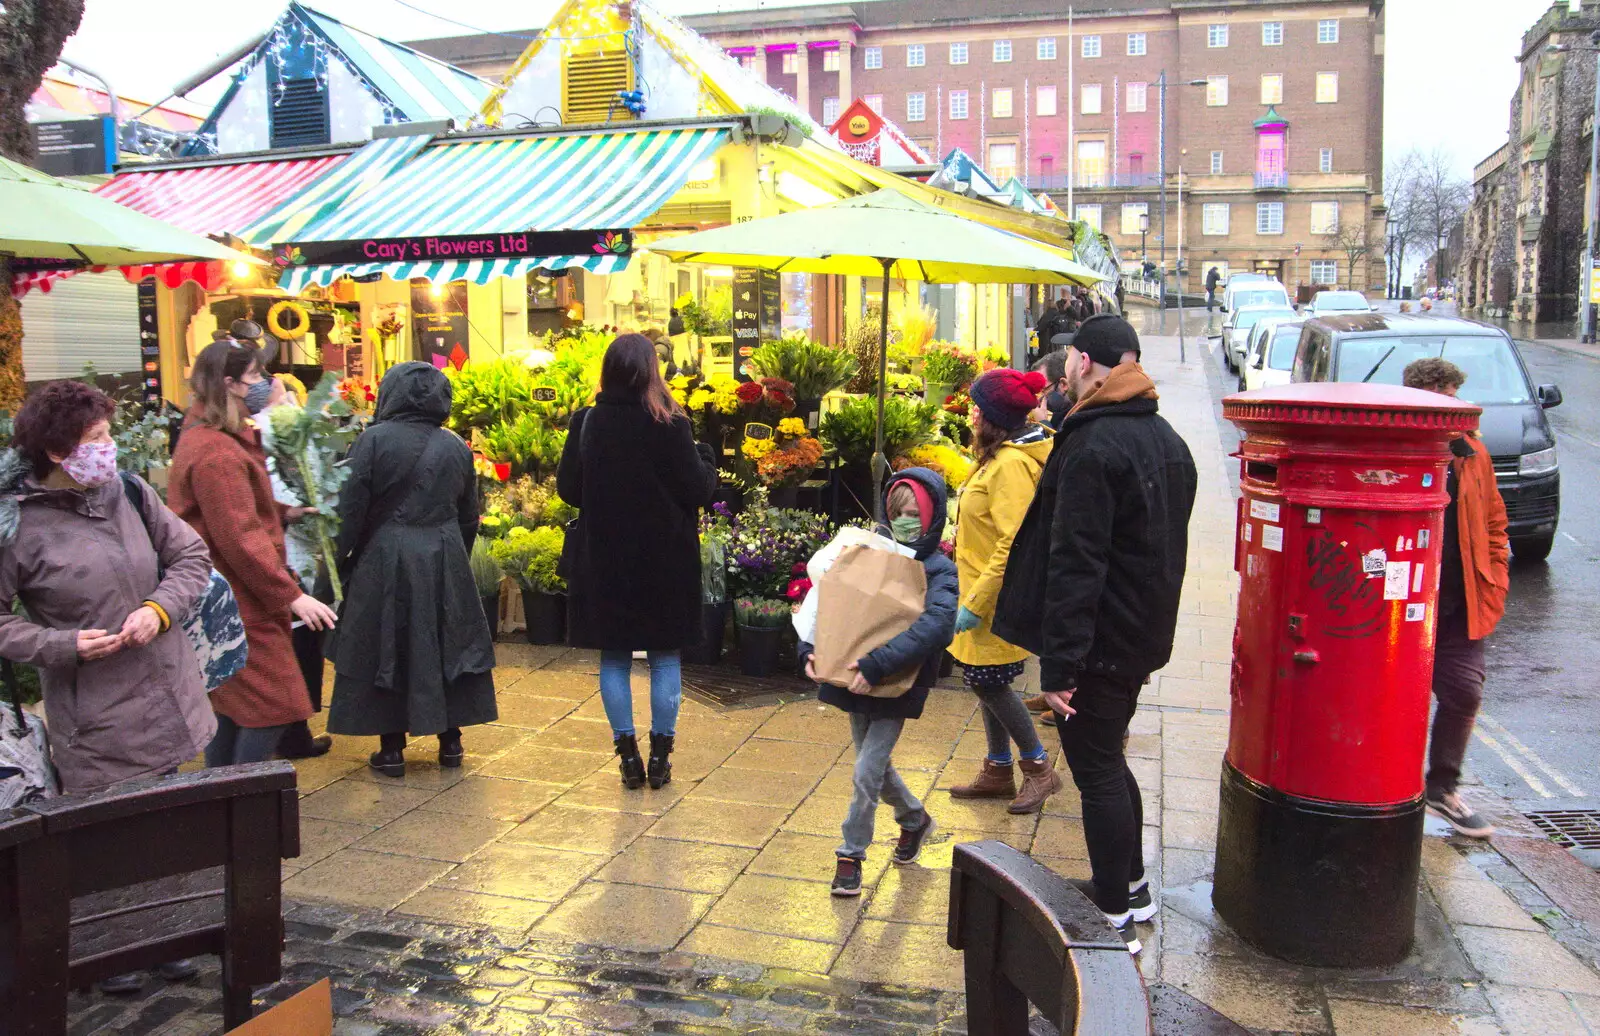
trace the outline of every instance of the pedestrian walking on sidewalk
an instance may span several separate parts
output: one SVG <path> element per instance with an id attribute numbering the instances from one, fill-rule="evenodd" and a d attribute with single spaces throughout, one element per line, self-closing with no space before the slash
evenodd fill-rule
<path id="1" fill-rule="evenodd" d="M 938 549 L 947 523 L 947 499 L 944 478 L 927 468 L 915 467 L 896 473 L 884 488 L 887 529 L 878 530 L 915 551 L 927 577 L 923 612 L 907 630 L 854 663 L 855 676 L 848 688 L 819 683 L 819 700 L 848 712 L 856 755 L 853 776 L 853 793 L 842 828 L 843 841 L 836 851 L 836 868 L 831 890 L 834 896 L 855 896 L 861 894 L 863 862 L 874 835 L 875 810 L 880 801 L 893 807 L 900 834 L 892 858 L 897 865 L 915 862 L 936 823 L 892 766 L 892 751 L 907 721 L 920 718 L 930 689 L 937 683 L 942 654 L 952 641 L 960 591 L 957 566 Z M 874 697 L 871 690 L 893 675 L 918 668 L 910 690 L 897 697 Z M 798 663 L 809 678 L 818 679 L 812 663 L 813 645 L 802 641 L 797 648 Z"/>
<path id="2" fill-rule="evenodd" d="M 569 644 L 601 651 L 600 690 L 625 788 L 660 787 L 671 780 L 670 758 L 681 697 L 681 649 L 701 639 L 701 582 L 698 524 L 700 510 L 711 503 L 718 479 L 711 448 L 694 442 L 691 424 L 664 384 L 653 343 L 641 334 L 620 334 L 604 356 L 597 404 L 574 416 L 556 477 L 560 497 L 579 510 L 575 530 L 569 532 L 562 563 L 569 586 Z M 640 756 L 635 731 L 630 677 L 633 651 L 647 652 L 652 693 L 649 765 Z"/>
<path id="3" fill-rule="evenodd" d="M 327 729 L 333 733 L 380 737 L 380 748 L 368 760 L 373 769 L 391 778 L 404 776 L 406 735 L 437 735 L 439 766 L 460 767 L 465 756 L 461 728 L 496 720 L 493 639 L 471 573 L 468 557 L 477 532 L 480 509 L 471 450 L 460 437 L 442 427 L 451 412 L 452 387 L 443 373 L 428 363 L 410 362 L 391 367 L 380 383 L 373 422 L 352 446 L 346 462 L 351 474 L 340 494 L 340 526 L 337 551 L 346 594 L 339 627 L 327 637 L 326 657 L 334 663 L 335 679 Z"/>
<path id="4" fill-rule="evenodd" d="M 1481 702 L 1485 675 L 1485 642 L 1503 614 L 1509 586 L 1509 546 L 1506 509 L 1498 488 L 1492 458 L 1476 432 L 1453 439 L 1446 483 L 1450 501 L 1444 515 L 1432 687 L 1437 703 L 1432 725 L 1425 795 L 1427 806 L 1465 836 L 1485 839 L 1494 833 L 1494 827 L 1464 803 L 1457 790 L 1461 769 Z M 1455 397 L 1467 378 L 1459 366 L 1440 358 L 1424 358 L 1409 363 L 1403 374 L 1404 385 Z"/>
<path id="5" fill-rule="evenodd" d="M 211 705 L 218 715 L 218 730 L 205 752 L 208 767 L 267 760 L 276 750 L 286 728 L 312 715 L 310 699 L 293 650 L 290 626 L 295 618 L 318 630 L 331 627 L 336 619 L 331 609 L 305 592 L 287 566 L 284 526 L 304 515 L 304 508 L 282 508 L 274 499 L 260 437 L 250 415 L 264 408 L 274 388 L 263 372 L 260 350 L 230 339 L 210 343 L 195 360 L 190 378 L 193 402 L 171 464 L 168 505 L 198 532 L 210 549 L 215 566 L 231 586 L 246 631 L 248 658 L 244 668 L 210 694 Z"/>
<path id="6" fill-rule="evenodd" d="M 985 373 L 971 386 L 973 437 L 977 466 L 959 496 L 955 556 L 960 579 L 961 601 L 950 652 L 963 667 L 965 685 L 979 697 L 989 750 L 975 781 L 950 788 L 952 798 L 1006 798 L 1012 814 L 1038 813 L 1046 799 L 1062 786 L 1014 682 L 1021 677 L 1028 652 L 993 635 L 990 625 L 1015 536 L 1032 501 L 1039 477 L 1053 444 L 1053 435 L 1028 419 L 1048 381 L 1043 373 L 998 369 Z M 1014 776 L 1018 765 L 1024 777 L 1020 794 Z M 1010 747 L 1014 741 L 1020 756 L 1014 760 Z"/>
<path id="7" fill-rule="evenodd" d="M 1081 795 L 1084 830 L 1094 879 L 1078 883 L 1137 954 L 1141 946 L 1135 926 L 1157 912 L 1141 858 L 1143 809 L 1140 791 L 1124 756 L 1124 740 L 1145 677 L 1170 661 L 1186 561 L 1188 527 L 1198 475 L 1187 445 L 1158 413 L 1156 388 L 1138 363 L 1138 336 L 1123 318 L 1103 314 L 1085 321 L 1066 357 L 1068 395 L 1074 402 L 1043 471 L 1035 498 L 1015 539 L 993 622 L 994 633 L 1040 656 L 1040 685 L 1054 713 L 1064 755 Z"/>

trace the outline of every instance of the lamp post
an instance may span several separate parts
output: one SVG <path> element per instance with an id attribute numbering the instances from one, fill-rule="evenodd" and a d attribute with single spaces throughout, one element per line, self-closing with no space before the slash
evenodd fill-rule
<path id="1" fill-rule="evenodd" d="M 1600 30 L 1589 35 L 1591 46 L 1581 47 L 1564 44 L 1551 44 L 1546 47 L 1547 52 L 1591 52 L 1596 54 L 1596 67 L 1591 125 L 1591 148 L 1589 182 L 1589 195 L 1586 199 L 1585 221 L 1587 225 L 1585 250 L 1580 263 L 1578 297 L 1581 316 L 1581 342 L 1595 343 L 1595 316 L 1590 294 L 1595 254 L 1596 222 L 1596 201 L 1600 199 Z"/>
<path id="2" fill-rule="evenodd" d="M 1150 224 L 1150 218 L 1147 210 L 1139 215 L 1139 230 L 1141 237 L 1141 265 L 1147 260 L 1146 237 L 1148 233 Z"/>

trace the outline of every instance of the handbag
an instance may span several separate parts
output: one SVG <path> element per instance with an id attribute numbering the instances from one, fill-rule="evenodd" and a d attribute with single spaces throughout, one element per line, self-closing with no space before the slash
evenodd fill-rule
<path id="1" fill-rule="evenodd" d="M 56 773 L 50 758 L 46 729 L 39 718 L 23 711 L 20 705 L 17 681 L 12 661 L 4 658 L 0 663 L 0 674 L 5 686 L 10 706 L 0 717 L 0 809 L 10 808 L 40 799 L 57 796 L 59 787 Z"/>
<path id="2" fill-rule="evenodd" d="M 557 564 L 556 574 L 566 580 L 570 580 L 576 559 L 580 514 L 565 522 L 561 556 Z M 593 408 L 590 408 L 585 417 L 579 436 L 577 460 L 580 484 L 582 477 L 582 461 L 585 448 L 589 439 L 589 431 L 593 416 Z"/>
<path id="3" fill-rule="evenodd" d="M 234 595 L 225 577 L 213 567 L 207 587 L 186 616 L 170 616 L 174 623 L 180 625 L 194 652 L 208 693 L 215 690 L 245 668 L 248 658 L 248 646 L 245 627 Z M 151 519 L 145 508 L 145 498 L 138 479 L 126 473 L 121 473 L 124 492 L 150 535 Z M 158 579 L 164 579 L 165 569 L 158 556 Z"/>

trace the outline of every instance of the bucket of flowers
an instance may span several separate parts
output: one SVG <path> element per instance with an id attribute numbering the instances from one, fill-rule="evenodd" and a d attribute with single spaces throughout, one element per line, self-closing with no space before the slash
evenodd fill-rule
<path id="1" fill-rule="evenodd" d="M 923 377 L 926 385 L 925 400 L 938 405 L 943 405 L 947 398 L 970 385 L 978 373 L 978 359 L 951 342 L 933 342 L 926 348 L 923 358 Z"/>
<path id="2" fill-rule="evenodd" d="M 761 597 L 741 597 L 735 601 L 736 620 L 738 624 L 741 670 L 746 676 L 769 677 L 776 671 L 785 631 L 791 624 L 791 607 L 787 600 Z"/>
<path id="3" fill-rule="evenodd" d="M 741 449 L 742 458 L 750 467 L 756 480 L 768 488 L 774 502 L 780 506 L 792 506 L 798 487 L 821 462 L 824 450 L 820 440 L 811 435 L 804 420 L 798 417 L 790 417 L 779 420 L 770 438 L 746 437 Z"/>

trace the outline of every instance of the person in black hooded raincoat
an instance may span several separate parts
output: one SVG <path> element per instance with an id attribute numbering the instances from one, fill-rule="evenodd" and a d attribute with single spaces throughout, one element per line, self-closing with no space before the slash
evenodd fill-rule
<path id="1" fill-rule="evenodd" d="M 341 492 L 338 552 L 346 596 L 338 627 L 329 639 L 327 654 L 336 671 L 327 729 L 334 734 L 381 736 L 381 749 L 370 757 L 373 768 L 389 776 L 403 776 L 406 735 L 438 734 L 440 766 L 459 767 L 464 759 L 460 728 L 498 718 L 492 674 L 495 663 L 492 636 L 469 569 L 469 552 L 477 532 L 479 504 L 471 450 L 461 438 L 442 427 L 451 412 L 452 388 L 444 374 L 428 363 L 410 362 L 394 366 L 381 381 L 373 424 L 355 441 L 347 461 L 352 474 Z"/>

